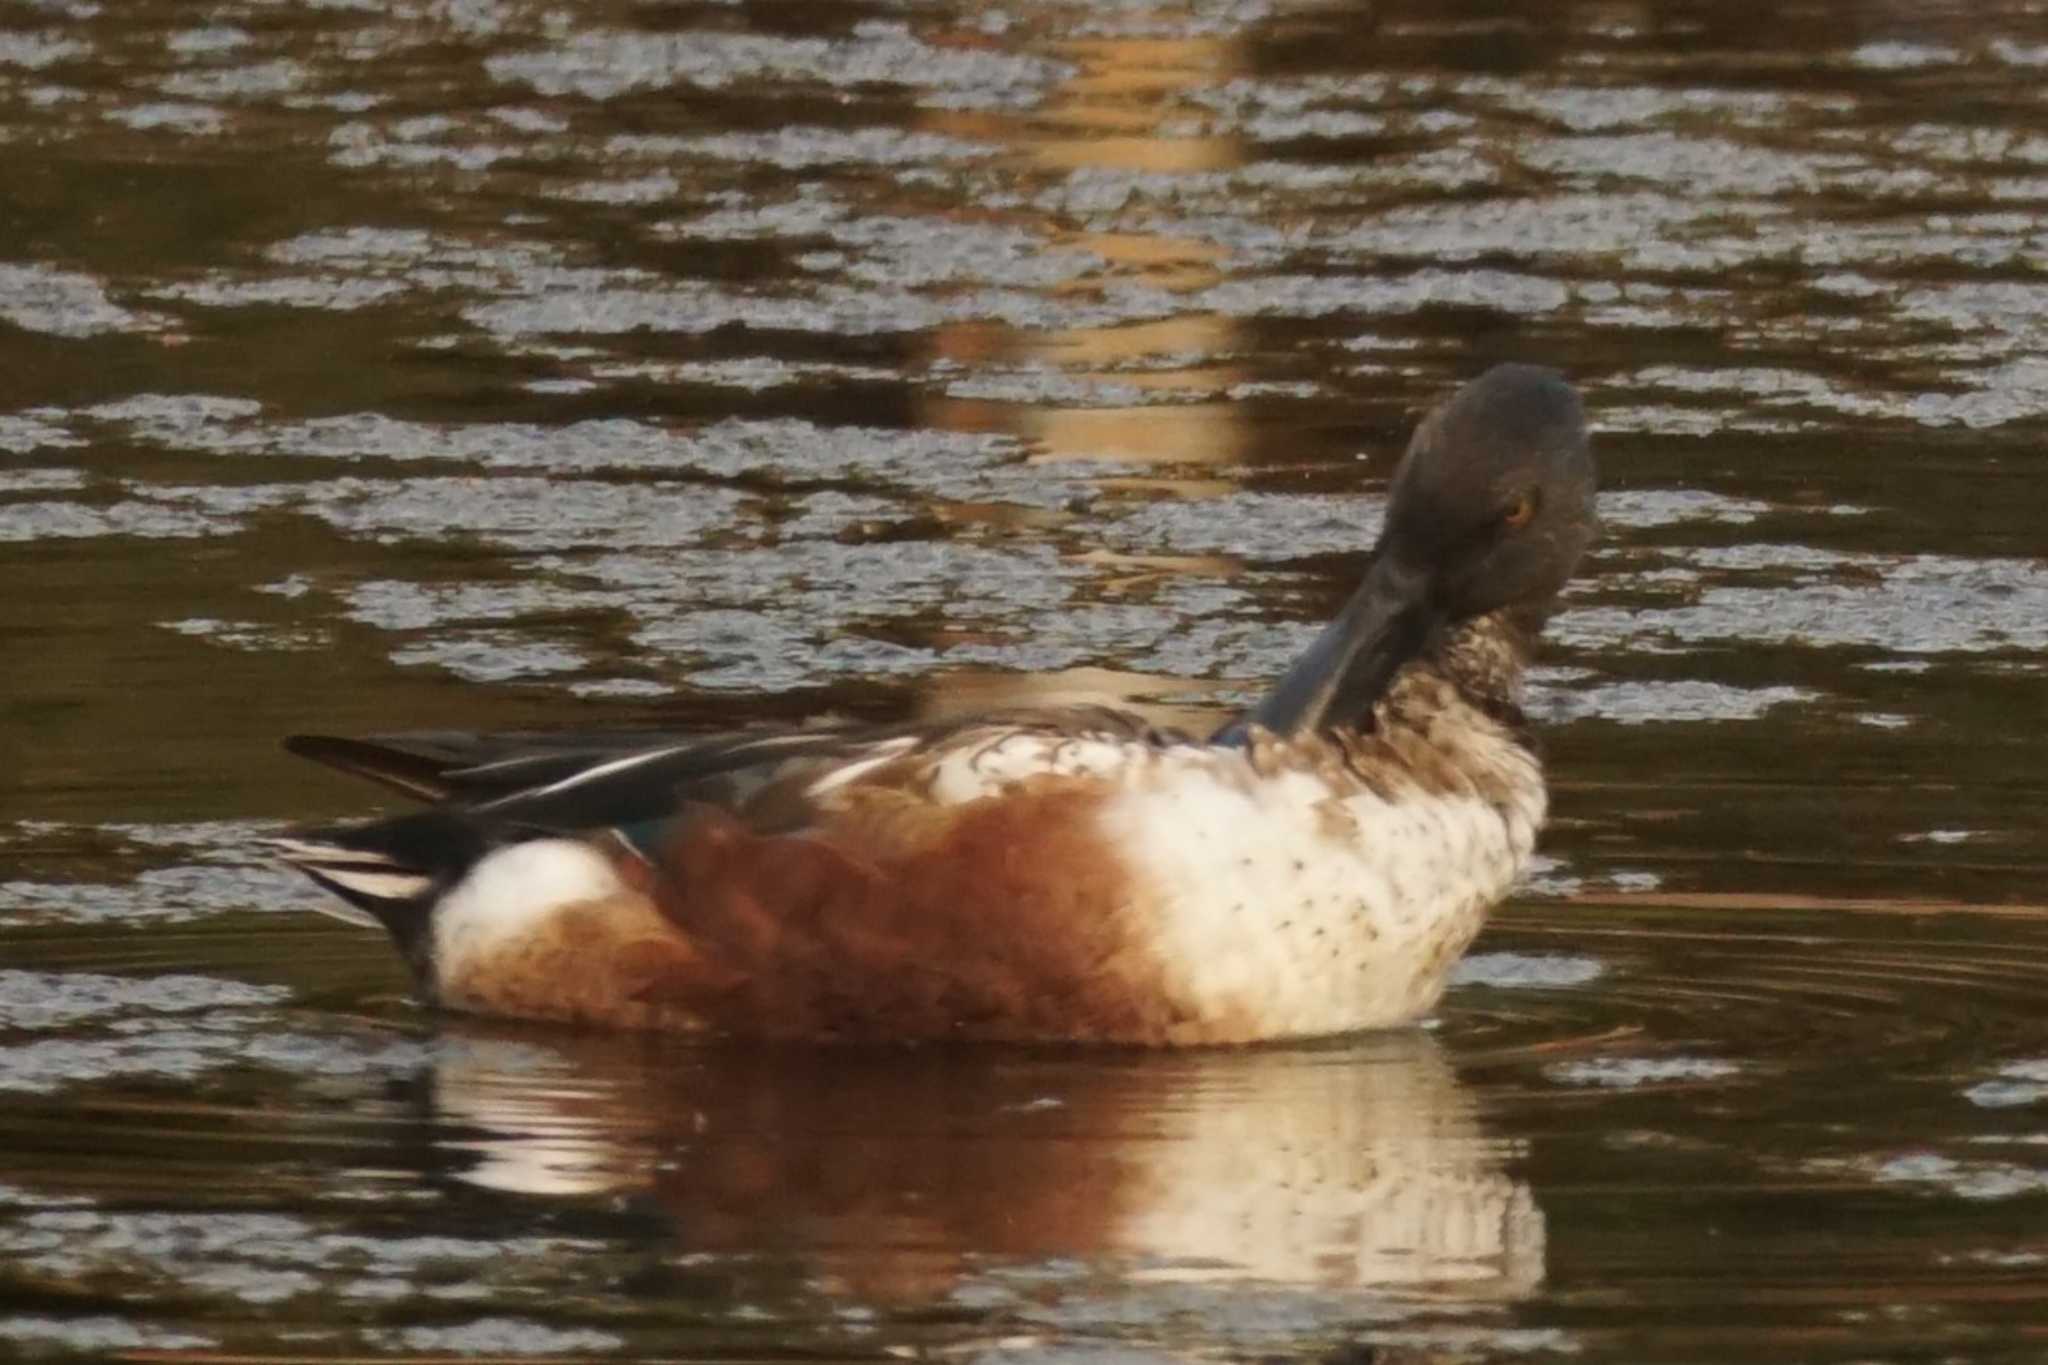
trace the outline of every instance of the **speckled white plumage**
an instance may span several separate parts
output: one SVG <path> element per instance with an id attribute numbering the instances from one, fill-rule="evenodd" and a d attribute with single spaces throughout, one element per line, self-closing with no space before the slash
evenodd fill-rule
<path id="1" fill-rule="evenodd" d="M 1473 793 L 1435 793 L 1420 789 L 1381 796 L 1359 784 L 1333 790 L 1317 773 L 1296 768 L 1259 776 L 1240 751 L 1190 749 L 1166 753 L 1148 778 L 1132 783 L 1104 808 L 1102 820 L 1141 884 L 1149 889 L 1150 934 L 1186 1006 L 1197 1018 L 1236 1018 L 1255 1037 L 1303 1036 L 1398 1024 L 1418 1017 L 1436 1003 L 1450 968 L 1527 861 L 1543 809 L 1543 793 L 1531 763 L 1529 784 L 1505 810 Z"/>
<path id="2" fill-rule="evenodd" d="M 1436 1004 L 1453 964 L 1528 863 L 1547 799 L 1537 759 L 1505 728 L 1440 686 L 1426 735 L 1407 730 L 1400 743 L 1357 750 L 1321 737 L 1282 741 L 1261 733 L 1250 747 L 1150 743 L 1126 737 L 1003 732 L 947 752 L 935 763 L 926 791 L 941 805 L 979 799 L 1041 777 L 1093 778 L 1110 790 L 1099 817 L 1106 842 L 1120 851 L 1143 895 L 1128 910 L 1167 971 L 1180 1007 L 1195 1021 L 1231 1020 L 1251 1037 L 1305 1036 L 1394 1025 L 1415 1020 Z M 1427 778 L 1408 764 L 1420 749 L 1430 769 Z M 1383 714 L 1382 728 L 1399 730 L 1403 723 Z M 1352 763 L 1374 767 L 1369 780 Z"/>

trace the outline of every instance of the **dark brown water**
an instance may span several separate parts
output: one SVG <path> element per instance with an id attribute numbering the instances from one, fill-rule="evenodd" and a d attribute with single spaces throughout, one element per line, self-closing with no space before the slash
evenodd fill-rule
<path id="1" fill-rule="evenodd" d="M 2048 532 L 2048 6 L 1934 4 L 638 3 L 35 0 L 0 10 L 0 1356 L 1015 1360 L 2034 1361 L 2048 1357 Z M 728 1052 L 437 1020 L 416 1011 L 382 942 L 306 913 L 313 897 L 249 845 L 285 821 L 368 811 L 375 798 L 277 752 L 287 730 L 672 723 L 714 727 L 835 709 L 871 716 L 1074 692 L 1214 716 L 1278 670 L 1347 586 L 1416 412 L 1499 358 L 1551 362 L 1582 385 L 1599 432 L 1609 536 L 1559 618 L 1541 688 L 1558 795 L 1546 866 L 1482 940 L 1429 1029 L 1326 1046 L 1194 1055 Z"/>

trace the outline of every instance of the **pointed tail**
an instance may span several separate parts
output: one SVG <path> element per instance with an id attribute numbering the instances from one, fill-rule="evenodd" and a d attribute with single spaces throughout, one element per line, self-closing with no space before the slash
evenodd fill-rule
<path id="1" fill-rule="evenodd" d="M 352 923 L 386 928 L 406 956 L 418 966 L 434 904 L 462 880 L 493 845 L 481 827 L 454 813 L 430 811 L 362 824 L 308 829 L 265 841 L 284 860 L 341 900 L 326 912 Z"/>

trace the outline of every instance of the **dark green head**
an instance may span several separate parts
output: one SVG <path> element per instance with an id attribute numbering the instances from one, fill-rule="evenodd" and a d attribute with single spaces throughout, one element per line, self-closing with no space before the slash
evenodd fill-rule
<path id="1" fill-rule="evenodd" d="M 1510 607 L 1541 611 L 1568 580 L 1597 532 L 1596 477 L 1579 397 L 1556 371 L 1528 365 L 1506 363 L 1467 384 L 1419 425 L 1392 482 L 1385 524 L 1360 587 L 1337 618 L 1259 705 L 1219 733 L 1219 741 L 1238 741 L 1252 723 L 1283 734 L 1362 723 L 1401 665 L 1413 657 L 1446 625 Z"/>
<path id="2" fill-rule="evenodd" d="M 1460 620 L 1518 603 L 1547 601 L 1563 587 L 1597 532 L 1596 479 L 1580 398 L 1557 372 L 1528 364 L 1495 366 L 1422 421 L 1392 481 L 1387 519 L 1374 559 L 1402 578 L 1427 582 L 1425 609 L 1442 621 Z"/>

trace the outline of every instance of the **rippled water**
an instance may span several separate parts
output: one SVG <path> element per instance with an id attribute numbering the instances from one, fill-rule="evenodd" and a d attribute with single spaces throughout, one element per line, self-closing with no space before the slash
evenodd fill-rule
<path id="1" fill-rule="evenodd" d="M 2048 5 L 1383 3 L 847 4 L 29 0 L 0 9 L 0 568 L 7 582 L 0 758 L 0 1354 L 491 1357 L 1481 1360 L 2038 1360 L 2048 1279 L 2048 748 L 2042 662 L 2048 646 Z M 1540 689 L 1558 795 L 1546 866 L 1485 935 L 1429 1029 L 1321 1046 L 1179 1056 L 723 1051 L 432 1019 L 413 1008 L 383 943 L 305 913 L 315 896 L 250 849 L 280 822 L 367 811 L 375 798 L 279 754 L 287 730 L 741 722 L 1104 694 L 1201 719 L 1271 677 L 1347 588 L 1407 427 L 1460 379 L 1503 357 L 1550 362 L 1581 384 L 1599 433 L 1608 537 L 1556 623 Z"/>

